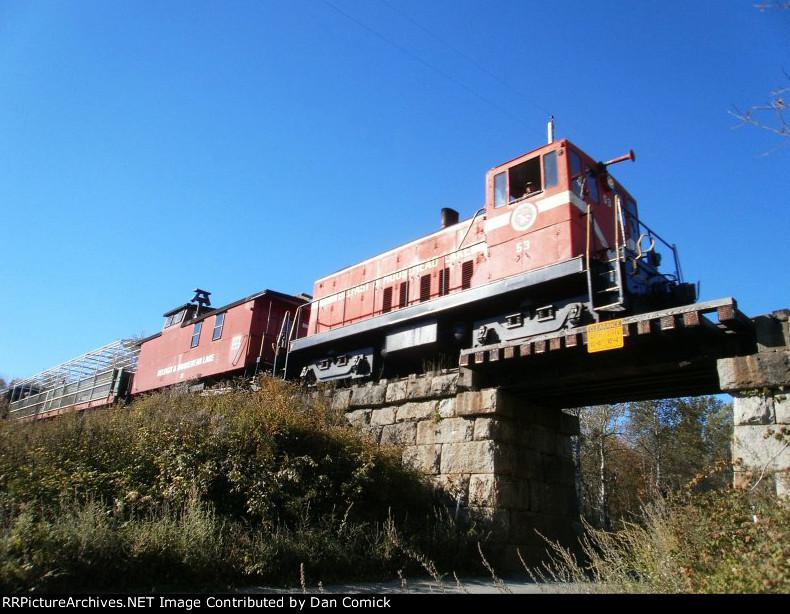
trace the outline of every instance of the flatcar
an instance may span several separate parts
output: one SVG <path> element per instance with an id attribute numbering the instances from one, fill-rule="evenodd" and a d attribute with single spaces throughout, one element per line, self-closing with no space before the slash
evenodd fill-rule
<path id="1" fill-rule="evenodd" d="M 28 378 L 15 380 L 6 388 L 0 392 L 0 406 L 6 405 L 9 418 L 24 421 L 31 421 L 52 418 L 66 412 L 87 410 L 106 407 L 128 397 L 133 379 L 139 348 L 135 338 L 115 341 Z"/>
<path id="2" fill-rule="evenodd" d="M 312 383 L 416 372 L 427 358 L 449 356 L 457 362 L 459 349 L 515 340 L 626 315 L 691 303 L 697 299 L 694 285 L 683 282 L 676 249 L 640 220 L 635 199 L 609 172 L 611 164 L 634 159 L 633 152 L 607 162 L 597 162 L 567 139 L 555 140 L 550 135 L 549 144 L 490 169 L 486 175 L 486 205 L 464 222 L 453 209 L 442 209 L 440 230 L 316 280 L 311 303 L 298 311 L 287 355 L 287 377 L 301 377 Z M 662 249 L 671 253 L 669 272 L 661 272 Z"/>

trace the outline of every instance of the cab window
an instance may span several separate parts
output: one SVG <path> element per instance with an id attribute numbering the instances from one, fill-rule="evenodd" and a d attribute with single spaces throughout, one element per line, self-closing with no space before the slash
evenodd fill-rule
<path id="1" fill-rule="evenodd" d="M 640 231 L 637 207 L 635 202 L 630 198 L 624 197 L 621 201 L 621 207 L 625 207 L 625 224 L 627 228 L 627 238 L 636 241 L 639 236 Z"/>
<path id="2" fill-rule="evenodd" d="M 497 208 L 502 206 L 507 203 L 507 189 L 506 172 L 498 173 L 494 178 L 495 206 Z"/>
<path id="3" fill-rule="evenodd" d="M 595 172 L 591 169 L 588 169 L 587 176 L 587 188 L 590 200 L 597 205 L 599 202 L 599 194 L 597 176 Z"/>
<path id="4" fill-rule="evenodd" d="M 559 181 L 558 178 L 557 153 L 553 151 L 543 156 L 543 162 L 544 184 L 545 190 L 557 186 Z"/>
<path id="5" fill-rule="evenodd" d="M 538 192 L 542 190 L 541 180 L 540 157 L 535 157 L 510 168 L 509 173 L 509 200 L 512 201 Z"/>
<path id="6" fill-rule="evenodd" d="M 580 156 L 573 149 L 569 150 L 570 172 L 571 182 L 573 191 L 577 196 L 582 197 L 582 162 Z"/>

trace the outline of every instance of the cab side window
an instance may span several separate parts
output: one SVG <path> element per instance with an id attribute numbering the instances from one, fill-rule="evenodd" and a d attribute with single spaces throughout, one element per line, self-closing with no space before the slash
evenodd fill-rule
<path id="1" fill-rule="evenodd" d="M 573 191 L 578 197 L 582 198 L 582 189 L 583 179 L 582 170 L 583 170 L 581 157 L 573 150 L 569 148 L 570 173 L 570 177 Z"/>
<path id="2" fill-rule="evenodd" d="M 599 195 L 598 182 L 597 175 L 592 169 L 588 168 L 587 173 L 587 189 L 590 200 L 597 205 L 599 202 Z"/>
<path id="3" fill-rule="evenodd" d="M 548 189 L 557 186 L 559 181 L 558 177 L 557 156 L 556 152 L 552 151 L 543 156 L 544 189 Z"/>
<path id="4" fill-rule="evenodd" d="M 494 206 L 497 208 L 507 204 L 507 176 L 505 172 L 497 174 L 494 178 L 494 185 L 495 201 Z"/>

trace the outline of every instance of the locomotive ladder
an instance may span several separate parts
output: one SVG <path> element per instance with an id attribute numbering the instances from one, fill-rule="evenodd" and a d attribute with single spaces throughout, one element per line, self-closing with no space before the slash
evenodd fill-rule
<path id="1" fill-rule="evenodd" d="M 590 204 L 587 205 L 586 252 L 588 293 L 592 310 L 596 312 L 616 312 L 625 310 L 625 297 L 623 287 L 623 269 L 621 259 L 621 238 L 624 245 L 624 225 L 621 215 L 619 198 L 615 198 L 615 205 L 615 243 L 614 250 L 607 249 L 605 258 L 592 257 L 593 250 L 592 245 L 594 239 L 592 230 L 594 225 L 594 218 Z"/>

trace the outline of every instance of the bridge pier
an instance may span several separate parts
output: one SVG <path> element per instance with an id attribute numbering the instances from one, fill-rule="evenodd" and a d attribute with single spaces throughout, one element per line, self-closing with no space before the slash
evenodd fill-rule
<path id="1" fill-rule="evenodd" d="M 721 390 L 730 394 L 734 401 L 734 429 L 732 447 L 733 460 L 741 459 L 742 465 L 736 468 L 735 483 L 746 486 L 760 479 L 766 481 L 778 496 L 790 497 L 790 328 L 788 324 L 789 309 L 753 319 L 758 351 L 747 356 L 720 359 L 717 364 Z"/>
<path id="2" fill-rule="evenodd" d="M 588 353 L 584 331 L 564 331 L 562 336 L 515 347 L 495 347 L 461 355 L 461 371 L 447 371 L 326 391 L 332 403 L 379 444 L 399 444 L 404 462 L 427 476 L 455 500 L 455 514 L 484 519 L 493 532 L 485 547 L 497 569 L 519 568 L 519 558 L 533 564 L 545 556 L 546 544 L 540 535 L 568 546 L 575 546 L 579 521 L 571 438 L 578 434 L 578 420 L 561 408 L 590 404 L 727 392 L 734 398 L 733 458 L 743 460 L 735 482 L 750 484 L 759 479 L 782 496 L 790 497 L 790 309 L 747 320 L 730 298 L 682 309 L 669 310 L 623 322 L 626 347 L 620 352 Z M 717 324 L 701 316 L 715 310 Z"/>
<path id="3" fill-rule="evenodd" d="M 529 563 L 535 563 L 545 555 L 546 545 L 538 533 L 567 545 L 575 544 L 579 518 L 571 437 L 578 434 L 578 419 L 558 409 L 549 409 L 532 405 L 522 399 L 495 388 L 468 390 L 459 385 L 458 371 L 391 380 L 331 392 L 333 405 L 345 411 L 349 420 L 364 430 L 379 444 L 398 444 L 401 448 L 404 463 L 426 475 L 455 501 L 455 513 L 484 521 L 494 531 L 485 544 L 487 555 L 498 570 L 518 568 L 519 556 Z"/>

